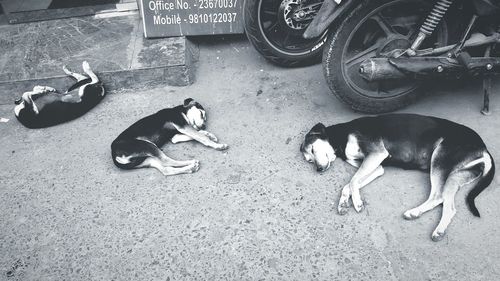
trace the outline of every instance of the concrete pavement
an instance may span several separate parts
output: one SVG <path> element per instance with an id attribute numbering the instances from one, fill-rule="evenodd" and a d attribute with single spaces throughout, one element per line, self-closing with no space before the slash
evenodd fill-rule
<path id="1" fill-rule="evenodd" d="M 403 212 L 423 202 L 429 190 L 428 174 L 388 168 L 385 175 L 361 191 L 367 203 L 365 211 L 339 216 L 334 209 L 341 189 L 355 170 L 338 159 L 329 171 L 320 176 L 299 154 L 299 145 L 305 132 L 318 121 L 328 124 L 346 121 L 359 116 L 344 106 L 329 93 L 320 66 L 292 69 L 279 68 L 264 61 L 243 37 L 228 37 L 200 43 L 200 59 L 195 83 L 187 87 L 170 87 L 110 93 L 102 103 L 83 117 L 71 122 L 43 130 L 30 130 L 20 126 L 13 114 L 13 104 L 0 105 L 0 116 L 11 120 L 0 124 L 0 280 L 496 280 L 500 274 L 499 197 L 499 176 L 476 200 L 482 219 L 474 218 L 465 207 L 465 190 L 459 191 L 456 199 L 458 212 L 444 240 L 438 243 L 432 242 L 430 236 L 440 217 L 440 207 L 414 221 L 404 221 Z M 110 156 L 110 142 L 131 123 L 162 108 L 179 104 L 187 97 L 194 97 L 207 108 L 208 129 L 231 147 L 227 152 L 214 151 L 195 143 L 167 144 L 163 149 L 175 159 L 200 159 L 202 168 L 196 174 L 166 177 L 153 169 L 122 171 L 113 166 Z M 486 117 L 479 113 L 481 101 L 480 83 L 472 82 L 435 90 L 426 97 L 403 111 L 444 117 L 470 126 L 480 133 L 498 164 L 500 160 L 499 126 L 500 101 L 496 95 L 492 96 L 492 116 Z M 497 93 L 500 85 L 496 82 L 494 88 Z"/>

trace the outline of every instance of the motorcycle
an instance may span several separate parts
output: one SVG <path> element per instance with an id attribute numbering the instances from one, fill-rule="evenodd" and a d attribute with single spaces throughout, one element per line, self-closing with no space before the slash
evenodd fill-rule
<path id="1" fill-rule="evenodd" d="M 333 94 L 356 111 L 368 113 L 384 113 L 404 107 L 414 101 L 423 85 L 433 79 L 456 78 L 481 75 L 484 79 L 484 101 L 482 113 L 489 114 L 489 95 L 491 88 L 491 75 L 500 73 L 500 0 L 325 0 L 319 9 L 301 33 L 304 40 L 323 39 L 326 31 L 328 37 L 322 46 L 324 75 Z"/>

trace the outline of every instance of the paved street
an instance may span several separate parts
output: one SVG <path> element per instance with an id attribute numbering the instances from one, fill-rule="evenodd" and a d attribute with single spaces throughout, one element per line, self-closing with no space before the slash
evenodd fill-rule
<path id="1" fill-rule="evenodd" d="M 186 87 L 167 87 L 144 90 L 111 92 L 100 105 L 81 118 L 55 127 L 39 130 L 26 129 L 13 116 L 13 103 L 0 105 L 0 117 L 11 120 L 0 125 L 0 280 L 469 280 L 498 280 L 500 273 L 500 203 L 500 176 L 475 200 L 482 218 L 473 217 L 465 205 L 466 188 L 456 196 L 457 213 L 444 240 L 436 244 L 430 237 L 442 211 L 438 208 L 414 221 L 403 220 L 402 213 L 425 200 L 430 188 L 428 174 L 387 167 L 385 175 L 362 190 L 367 209 L 358 214 L 352 209 L 346 216 L 339 216 L 335 210 L 341 189 L 355 170 L 338 159 L 330 170 L 320 176 L 300 155 L 299 146 L 305 133 L 320 120 L 328 125 L 362 116 L 348 109 L 329 93 L 320 65 L 287 70 L 267 63 L 243 37 L 236 36 L 206 41 L 200 40 L 200 57 L 194 85 Z M 154 169 L 123 171 L 114 166 L 110 156 L 110 144 L 115 137 L 133 122 L 162 108 L 178 105 L 187 97 L 193 97 L 207 109 L 208 129 L 231 147 L 225 152 L 215 151 L 196 143 L 168 144 L 163 148 L 170 157 L 181 160 L 194 158 L 200 160 L 202 168 L 195 174 L 166 177 Z M 472 127 L 483 137 L 496 162 L 500 163 L 499 119 L 500 115 L 500 81 L 495 82 L 491 103 L 492 116 L 484 116 L 479 113 L 482 102 L 481 82 L 474 81 L 438 87 L 418 102 L 402 111 L 444 117 Z"/>

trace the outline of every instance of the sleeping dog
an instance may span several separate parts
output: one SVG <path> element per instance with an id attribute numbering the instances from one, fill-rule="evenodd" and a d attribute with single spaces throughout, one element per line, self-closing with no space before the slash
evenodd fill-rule
<path id="1" fill-rule="evenodd" d="M 390 165 L 404 168 L 430 171 L 431 189 L 429 198 L 419 206 L 403 213 L 405 219 L 415 219 L 439 205 L 443 205 L 442 218 L 431 236 L 434 241 L 442 240 L 448 226 L 456 212 L 454 198 L 459 188 L 465 185 L 473 186 L 466 200 L 469 208 L 473 215 L 480 216 L 474 202 L 475 197 L 492 183 L 495 171 L 494 161 L 480 136 L 470 128 L 444 119 L 410 114 L 390 114 L 381 116 L 360 118 L 349 122 L 326 127 L 320 123 L 314 126 L 306 136 L 300 149 L 307 161 L 314 163 L 320 172 L 327 170 L 333 161 L 338 157 L 358 168 L 351 180 L 342 190 L 337 212 L 343 215 L 347 213 L 350 197 L 356 211 L 360 212 L 364 207 L 359 190 L 384 173 L 383 165 Z"/>
<path id="2" fill-rule="evenodd" d="M 40 128 L 47 127 L 62 123 L 76 118 L 84 114 L 91 109 L 101 101 L 105 95 L 105 91 L 99 79 L 91 69 L 88 62 L 84 61 L 82 64 L 85 75 L 72 72 L 64 66 L 63 71 L 69 76 L 77 80 L 65 93 L 59 93 L 53 88 L 45 86 L 35 86 L 31 92 L 25 92 L 20 99 L 16 100 L 14 111 L 17 118 L 23 125 L 29 128 Z"/>
<path id="3" fill-rule="evenodd" d="M 228 144 L 220 144 L 215 136 L 205 130 L 206 114 L 204 108 L 197 102 L 190 98 L 184 100 L 184 104 L 171 108 L 167 108 L 159 111 L 138 121 L 121 133 L 113 142 L 111 146 L 112 159 L 117 167 L 124 169 L 129 169 L 149 167 L 155 168 L 167 176 L 186 173 L 192 173 L 198 171 L 199 167 L 199 160 L 179 161 L 169 158 L 160 148 L 169 141 L 176 143 L 195 140 L 209 147 L 219 150 L 224 150 L 228 148 Z"/>

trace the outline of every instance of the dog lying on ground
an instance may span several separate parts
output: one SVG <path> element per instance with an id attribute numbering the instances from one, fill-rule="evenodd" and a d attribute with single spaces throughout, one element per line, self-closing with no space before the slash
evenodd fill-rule
<path id="1" fill-rule="evenodd" d="M 197 102 L 190 98 L 184 100 L 184 104 L 171 108 L 167 108 L 159 111 L 138 121 L 121 133 L 113 142 L 111 146 L 112 157 L 116 166 L 123 169 L 129 169 L 150 167 L 155 168 L 167 176 L 195 172 L 199 170 L 199 161 L 195 160 L 179 161 L 169 158 L 160 148 L 169 141 L 176 143 L 195 140 L 206 146 L 211 147 L 217 150 L 227 150 L 228 144 L 220 144 L 215 136 L 205 130 L 206 114 L 204 108 Z"/>
<path id="2" fill-rule="evenodd" d="M 105 90 L 98 78 L 89 66 L 88 62 L 84 61 L 82 64 L 85 75 L 72 72 L 64 66 L 63 69 L 66 74 L 77 80 L 65 93 L 59 93 L 53 88 L 45 86 L 35 86 L 31 92 L 25 92 L 20 99 L 16 100 L 14 111 L 17 118 L 23 125 L 29 128 L 40 128 L 47 127 L 62 123 L 79 117 L 87 112 L 99 103 L 105 97 Z"/>
<path id="3" fill-rule="evenodd" d="M 306 135 L 300 149 L 307 161 L 314 163 L 320 172 L 327 170 L 333 161 L 338 157 L 358 168 L 351 180 L 342 190 L 337 212 L 342 215 L 347 213 L 350 197 L 356 211 L 360 212 L 364 207 L 359 190 L 384 173 L 383 165 L 390 165 L 404 168 L 430 171 L 431 189 L 429 198 L 419 206 L 404 213 L 404 218 L 409 220 L 417 218 L 441 204 L 443 208 L 441 220 L 432 234 L 432 240 L 437 241 L 443 238 L 447 228 L 456 212 L 454 198 L 459 188 L 466 185 L 473 185 L 466 201 L 471 212 L 476 216 L 480 216 L 473 200 L 492 182 L 495 171 L 494 161 L 480 136 L 470 128 L 444 119 L 410 114 L 390 114 L 373 117 L 363 117 L 349 122 L 326 127 L 320 123 L 314 126 Z"/>

